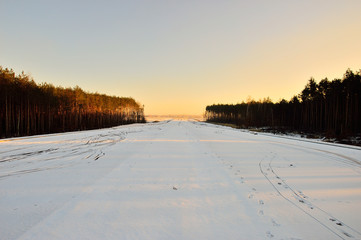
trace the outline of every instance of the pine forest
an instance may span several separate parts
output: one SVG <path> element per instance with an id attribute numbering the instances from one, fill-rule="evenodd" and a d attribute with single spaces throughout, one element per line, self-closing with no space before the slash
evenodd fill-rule
<path id="1" fill-rule="evenodd" d="M 360 136 L 361 128 L 361 75 L 360 71 L 355 73 L 348 69 L 342 79 L 335 79 L 330 81 L 326 78 L 317 83 L 315 79 L 311 78 L 301 93 L 295 96 L 289 101 L 283 99 L 275 104 L 268 98 L 259 101 L 251 100 L 237 104 L 216 104 L 207 106 L 205 116 L 208 122 L 213 122 L 224 123 L 236 125 L 243 128 L 262 128 L 273 131 L 294 131 L 308 133 L 316 133 L 327 137 L 340 139 L 351 136 Z"/>
<path id="2" fill-rule="evenodd" d="M 102 94 L 85 92 L 79 87 L 70 88 L 56 87 L 48 83 L 37 84 L 27 75 L 23 73 L 16 76 L 13 70 L 0 67 L 0 138 L 13 137 L 62 132 L 103 128 L 132 123 L 145 122 L 143 107 L 132 98 L 109 96 Z"/>

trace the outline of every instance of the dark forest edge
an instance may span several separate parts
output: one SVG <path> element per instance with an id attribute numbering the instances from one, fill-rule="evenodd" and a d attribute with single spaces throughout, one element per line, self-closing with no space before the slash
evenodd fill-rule
<path id="1" fill-rule="evenodd" d="M 225 124 L 231 124 L 239 128 L 255 128 L 260 131 L 284 133 L 294 132 L 309 136 L 321 136 L 326 139 L 333 140 L 339 142 L 355 144 L 359 145 L 361 141 L 361 113 L 360 109 L 361 97 L 361 70 L 355 73 L 348 68 L 342 79 L 335 79 L 330 81 L 326 78 L 317 83 L 312 77 L 300 94 L 296 95 L 289 101 L 282 99 L 281 101 L 274 103 L 268 98 L 259 101 L 251 100 L 237 104 L 214 104 L 206 107 L 205 119 L 209 122 Z"/>
<path id="2" fill-rule="evenodd" d="M 2 68 L 0 65 L 0 138 L 14 137 L 63 132 L 104 128 L 133 123 L 140 123 L 145 122 L 144 113 L 144 109 L 133 98 L 109 96 L 102 94 L 85 92 L 79 87 L 70 88 L 56 87 L 51 84 L 44 83 L 40 84 L 36 84 L 33 79 L 23 73 L 16 75 L 12 69 Z"/>

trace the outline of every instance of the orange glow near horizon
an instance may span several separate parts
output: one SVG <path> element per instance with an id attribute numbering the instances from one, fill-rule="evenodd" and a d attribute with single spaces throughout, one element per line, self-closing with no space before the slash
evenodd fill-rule
<path id="1" fill-rule="evenodd" d="M 350 1 L 346 3 L 341 1 L 326 2 L 306 0 L 302 1 L 233 1 L 161 2 L 157 3 L 141 0 L 120 3 L 116 1 L 106 4 L 95 2 L 84 5 L 79 2 L 39 3 L 5 1 L 0 19 L 3 24 L 0 52 L 3 67 L 13 68 L 16 73 L 29 73 L 38 83 L 45 82 L 64 87 L 80 86 L 85 91 L 133 98 L 138 102 L 145 105 L 145 115 L 177 115 L 181 114 L 202 115 L 207 105 L 216 104 L 235 104 L 246 100 L 250 97 L 257 100 L 269 97 L 272 101 L 276 102 L 283 98 L 287 100 L 300 93 L 311 77 L 318 81 L 326 77 L 330 80 L 341 78 L 347 69 L 358 71 L 361 67 L 361 30 L 361 16 L 359 12 L 361 1 Z M 13 21 L 13 12 L 17 12 L 17 21 Z M 98 14 L 98 18 L 94 19 L 94 13 Z M 81 13 L 75 9 L 82 9 Z"/>

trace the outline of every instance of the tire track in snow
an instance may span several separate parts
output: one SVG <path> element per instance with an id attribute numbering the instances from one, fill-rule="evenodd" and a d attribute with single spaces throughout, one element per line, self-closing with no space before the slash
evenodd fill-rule
<path id="1" fill-rule="evenodd" d="M 361 162 L 358 160 L 351 157 L 346 156 L 342 154 L 325 150 L 320 149 L 312 147 L 293 144 L 291 143 L 286 143 L 274 141 L 270 141 L 270 143 L 277 144 L 283 146 L 290 146 L 299 149 L 303 151 L 308 150 L 312 150 L 316 152 L 320 152 L 332 156 L 334 161 L 342 163 L 350 167 L 356 172 L 361 175 L 360 169 L 361 171 Z M 350 149 L 357 150 L 361 150 L 359 149 L 352 148 Z M 343 146 L 337 146 L 339 147 L 343 147 Z M 344 147 L 344 148 L 348 148 L 346 147 Z M 309 142 L 312 143 L 314 142 Z"/>
<path id="2" fill-rule="evenodd" d="M 0 162 L 1 166 L 0 175 L 0 180 L 12 176 L 68 167 L 81 162 L 85 159 L 89 160 L 92 159 L 96 161 L 105 155 L 105 149 L 125 139 L 125 136 L 128 132 L 117 129 L 111 129 L 105 134 L 94 134 L 89 136 L 78 138 L 74 138 L 63 140 L 43 141 L 27 142 L 27 138 L 21 140 L 7 141 L 8 150 L 4 151 L 0 153 Z M 39 139 L 45 138 L 42 135 Z M 19 145 L 24 146 L 19 149 Z M 38 139 L 33 137 L 30 139 Z"/>
<path id="3" fill-rule="evenodd" d="M 285 180 L 278 176 L 272 167 L 272 162 L 276 155 L 273 155 L 266 163 L 264 159 L 259 162 L 259 167 L 260 171 L 267 180 L 273 187 L 280 196 L 297 208 L 313 219 L 321 225 L 337 236 L 341 239 L 352 238 L 361 239 L 361 233 L 346 224 L 333 216 L 329 213 L 318 207 L 305 198 L 308 198 L 301 192 L 297 192 L 288 185 Z"/>

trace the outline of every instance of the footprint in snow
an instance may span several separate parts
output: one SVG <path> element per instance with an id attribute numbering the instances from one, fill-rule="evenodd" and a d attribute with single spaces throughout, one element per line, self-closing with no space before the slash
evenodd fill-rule
<path id="1" fill-rule="evenodd" d="M 259 200 L 259 205 L 264 205 L 264 201 L 263 200 Z"/>
<path id="2" fill-rule="evenodd" d="M 342 231 L 342 233 L 348 237 L 352 238 L 354 237 L 350 234 L 346 232 Z"/>
<path id="3" fill-rule="evenodd" d="M 268 238 L 272 238 L 275 236 L 269 231 L 268 232 L 267 230 L 266 235 Z"/>
<path id="4" fill-rule="evenodd" d="M 280 227 L 278 226 L 282 226 L 281 225 L 277 223 L 274 219 L 270 220 L 272 221 L 273 226 Z"/>

